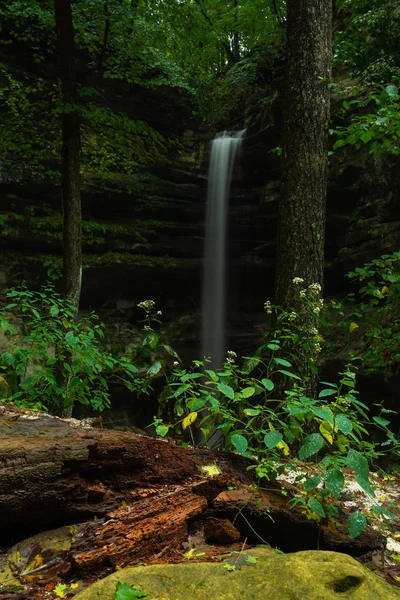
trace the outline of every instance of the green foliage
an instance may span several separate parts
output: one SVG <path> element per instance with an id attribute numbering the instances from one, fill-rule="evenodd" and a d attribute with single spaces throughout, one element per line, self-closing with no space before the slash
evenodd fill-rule
<path id="1" fill-rule="evenodd" d="M 338 509 L 335 503 L 343 495 L 348 469 L 352 471 L 356 481 L 367 494 L 374 495 L 369 478 L 369 464 L 387 451 L 399 453 L 400 443 L 389 429 L 388 410 L 382 408 L 378 419 L 369 417 L 369 408 L 358 399 L 355 387 L 355 369 L 350 363 L 340 375 L 338 383 L 324 382 L 317 399 L 307 396 L 305 374 L 307 370 L 304 355 L 313 364 L 318 353 L 320 336 L 314 326 L 310 327 L 310 318 L 319 318 L 320 310 L 319 287 L 314 284 L 305 289 L 299 289 L 299 313 L 284 312 L 267 302 L 265 306 L 267 314 L 275 310 L 277 316 L 277 326 L 265 336 L 264 343 L 253 356 L 238 360 L 235 353 L 230 350 L 222 368 L 212 370 L 208 365 L 208 360 L 193 362 L 192 368 L 184 370 L 178 362 L 174 363 L 175 368 L 160 399 L 161 409 L 170 406 L 174 416 L 173 423 L 167 424 L 159 417 L 155 417 L 153 424 L 158 435 L 165 436 L 172 430 L 182 437 L 189 431 L 193 442 L 196 438 L 195 429 L 200 429 L 206 442 L 212 443 L 216 430 L 223 434 L 225 447 L 256 461 L 253 467 L 259 479 L 274 479 L 288 468 L 298 472 L 297 483 L 302 492 L 293 499 L 293 504 L 300 504 L 308 517 L 319 520 L 338 517 Z M 349 523 L 349 534 L 357 536 L 367 523 L 365 517 L 352 514 Z M 378 426 L 384 436 L 383 443 L 375 443 L 370 440 L 368 427 Z M 310 477 L 304 475 L 299 459 L 304 462 L 313 461 L 315 475 Z M 303 280 L 296 278 L 293 283 L 300 286 Z M 159 344 L 158 338 L 151 337 L 151 343 Z M 151 328 L 150 336 L 156 335 Z M 160 363 L 157 370 L 165 367 Z"/>
<path id="2" fill-rule="evenodd" d="M 331 312 L 326 315 L 327 321 L 325 327 L 332 333 L 336 329 L 341 344 L 346 344 L 348 348 L 348 353 L 355 352 L 361 358 L 367 374 L 381 370 L 387 375 L 398 372 L 400 364 L 400 251 L 395 253 L 383 256 L 355 269 L 347 275 L 353 283 L 355 291 L 349 294 L 344 302 L 331 302 Z"/>
<path id="3" fill-rule="evenodd" d="M 392 75 L 399 76 L 400 58 L 398 50 L 400 43 L 400 22 L 398 10 L 398 4 L 396 0 L 337 0 L 336 4 L 337 12 L 334 42 L 335 51 L 334 56 L 334 65 L 345 65 L 352 70 L 353 75 L 362 76 L 364 80 L 374 83 L 384 83 L 391 80 Z"/>
<path id="4" fill-rule="evenodd" d="M 343 102 L 343 109 L 344 115 L 348 114 L 350 118 L 350 124 L 337 127 L 329 132 L 338 137 L 333 147 L 333 151 L 347 145 L 353 146 L 357 149 L 366 144 L 371 154 L 398 154 L 400 150 L 400 97 L 397 85 L 392 84 L 384 86 L 368 86 L 361 90 L 358 98 Z M 370 112 L 365 112 L 364 107 L 368 107 Z"/>
<path id="5" fill-rule="evenodd" d="M 19 406 L 57 412 L 59 406 L 71 406 L 76 402 L 90 406 L 97 410 L 102 410 L 110 405 L 109 383 L 113 381 L 118 382 L 134 393 L 146 392 L 146 382 L 138 376 L 138 371 L 127 356 L 115 357 L 101 349 L 101 341 L 104 336 L 103 329 L 97 318 L 93 313 L 87 317 L 75 320 L 75 306 L 67 299 L 63 299 L 50 284 L 39 291 L 30 291 L 24 285 L 19 289 L 10 289 L 7 294 L 8 305 L 0 313 L 0 331 L 8 337 L 8 349 L 0 355 L 0 371 L 8 385 L 8 400 L 15 402 Z"/>

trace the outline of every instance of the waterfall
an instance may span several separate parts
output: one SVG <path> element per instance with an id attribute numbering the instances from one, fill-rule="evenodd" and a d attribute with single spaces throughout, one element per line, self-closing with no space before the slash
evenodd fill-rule
<path id="1" fill-rule="evenodd" d="M 225 338 L 225 332 L 226 240 L 227 218 L 229 194 L 235 159 L 239 151 L 245 130 L 237 132 L 225 132 L 218 134 L 212 143 L 211 150 L 208 185 L 206 217 L 205 250 L 203 292 L 203 319 L 202 338 L 203 342 L 202 355 L 211 357 L 213 368 L 221 367 L 224 361 L 226 349 Z"/>

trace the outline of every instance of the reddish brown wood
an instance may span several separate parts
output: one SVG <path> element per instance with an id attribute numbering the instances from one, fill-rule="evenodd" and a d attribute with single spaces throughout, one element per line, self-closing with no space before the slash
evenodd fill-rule
<path id="1" fill-rule="evenodd" d="M 216 496 L 227 484 L 229 480 L 251 482 L 251 477 L 246 471 L 247 461 L 233 455 L 218 453 L 205 449 L 184 448 L 161 439 L 124 432 L 91 428 L 87 429 L 72 426 L 68 421 L 39 414 L 28 414 L 7 404 L 0 404 L 0 538 L 12 533 L 14 539 L 56 526 L 84 521 L 96 516 L 100 518 L 119 507 L 122 502 L 130 503 L 140 500 L 145 496 L 159 496 L 173 491 L 173 485 L 195 486 L 197 495 L 210 499 Z M 201 466 L 217 464 L 223 475 L 222 479 L 208 481 Z"/>

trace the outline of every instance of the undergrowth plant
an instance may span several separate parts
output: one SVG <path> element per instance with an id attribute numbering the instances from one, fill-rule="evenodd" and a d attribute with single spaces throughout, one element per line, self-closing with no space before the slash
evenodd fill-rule
<path id="1" fill-rule="evenodd" d="M 386 375 L 398 372 L 400 367 L 400 252 L 395 252 L 391 254 L 386 254 L 348 273 L 347 277 L 352 281 L 354 291 L 347 295 L 344 301 L 331 301 L 331 310 L 325 317 L 326 325 L 332 330 L 335 326 L 339 334 L 338 341 L 346 344 L 350 352 L 356 349 L 366 372 L 371 373 L 379 369 Z"/>
<path id="2" fill-rule="evenodd" d="M 24 286 L 18 289 L 13 288 L 8 291 L 6 297 L 8 303 L 0 313 L 0 332 L 4 335 L 8 347 L 0 355 L 0 371 L 3 384 L 0 388 L 0 393 L 18 406 L 49 411 L 56 414 L 60 406 L 72 407 L 75 402 L 86 405 L 100 411 L 110 406 L 109 382 L 118 382 L 134 393 L 147 392 L 148 381 L 138 375 L 138 370 L 127 356 L 114 356 L 102 348 L 103 328 L 96 315 L 92 313 L 87 317 L 76 319 L 76 312 L 72 302 L 61 297 L 52 285 L 48 284 L 39 291 L 33 291 Z M 60 385 L 60 380 L 66 384 Z"/>
<path id="3" fill-rule="evenodd" d="M 314 284 L 299 290 L 299 307 L 297 312 L 286 312 L 266 302 L 265 307 L 268 313 L 273 311 L 277 314 L 276 327 L 266 334 L 264 342 L 254 355 L 240 360 L 232 350 L 228 352 L 224 365 L 219 369 L 209 369 L 209 360 L 194 361 L 188 370 L 177 363 L 160 398 L 161 406 L 171 405 L 175 418 L 173 423 L 165 423 L 160 416 L 154 418 L 155 431 L 162 436 L 174 432 L 195 442 L 198 437 L 195 429 L 200 429 L 206 442 L 212 441 L 216 431 L 222 432 L 225 449 L 235 451 L 255 462 L 249 468 L 254 469 L 259 480 L 274 479 L 288 469 L 298 472 L 297 482 L 299 493 L 294 502 L 302 505 L 306 515 L 319 520 L 335 517 L 337 510 L 334 502 L 344 494 L 346 470 L 352 470 L 356 481 L 367 494 L 374 496 L 370 481 L 369 465 L 387 450 L 398 452 L 400 444 L 389 428 L 391 411 L 381 406 L 379 415 L 370 418 L 368 407 L 357 398 L 355 366 L 352 360 L 340 374 L 338 383 L 324 382 L 317 398 L 308 397 L 304 354 L 314 367 L 322 339 L 317 328 L 311 325 L 320 314 L 322 302 L 319 298 L 320 287 Z M 367 518 L 358 510 L 350 515 L 348 524 L 350 536 L 355 537 L 366 527 Z M 381 431 L 384 441 L 380 444 L 371 441 L 368 430 L 372 425 Z M 304 463 L 311 462 L 315 463 L 316 475 L 309 477 L 303 473 Z M 304 281 L 297 277 L 293 283 L 300 286 Z M 386 510 L 376 506 L 376 513 Z"/>

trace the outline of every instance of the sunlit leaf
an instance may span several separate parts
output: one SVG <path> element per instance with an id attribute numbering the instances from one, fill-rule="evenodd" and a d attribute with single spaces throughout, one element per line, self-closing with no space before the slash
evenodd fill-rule
<path id="1" fill-rule="evenodd" d="M 194 421 L 197 419 L 198 413 L 196 412 L 192 412 L 183 419 L 182 424 L 183 429 L 185 429 L 195 422 Z"/>

